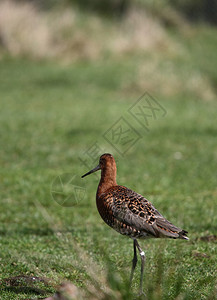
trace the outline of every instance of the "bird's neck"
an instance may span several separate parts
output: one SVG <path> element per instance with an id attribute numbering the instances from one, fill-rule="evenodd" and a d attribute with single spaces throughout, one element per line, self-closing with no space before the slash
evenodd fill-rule
<path id="1" fill-rule="evenodd" d="M 97 198 L 98 198 L 107 190 L 113 186 L 115 186 L 117 185 L 116 180 L 116 166 L 112 167 L 114 168 L 104 169 L 102 169 L 101 172 L 101 178 L 98 186 L 97 193 Z"/>

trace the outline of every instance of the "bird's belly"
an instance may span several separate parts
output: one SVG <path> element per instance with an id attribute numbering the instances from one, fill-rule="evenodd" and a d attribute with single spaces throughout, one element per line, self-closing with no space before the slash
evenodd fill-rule
<path id="1" fill-rule="evenodd" d="M 147 233 L 143 231 L 140 231 L 134 228 L 123 223 L 124 224 L 120 224 L 114 225 L 111 227 L 116 230 L 118 232 L 123 235 L 129 236 L 131 238 L 141 238 L 145 239 L 150 237 L 151 236 Z"/>
<path id="2" fill-rule="evenodd" d="M 115 217 L 111 211 L 109 212 L 105 210 L 100 210 L 98 209 L 100 215 L 106 224 L 119 233 L 123 235 L 130 236 L 128 237 L 135 238 L 143 238 L 143 239 L 151 237 L 147 232 L 138 230 L 133 227 L 134 226 L 129 226 L 129 225 L 119 220 Z"/>

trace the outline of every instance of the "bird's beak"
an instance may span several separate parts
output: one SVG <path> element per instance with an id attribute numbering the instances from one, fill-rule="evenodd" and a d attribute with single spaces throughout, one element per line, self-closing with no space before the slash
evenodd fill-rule
<path id="1" fill-rule="evenodd" d="M 80 177 L 83 178 L 88 175 L 90 175 L 90 174 L 95 172 L 99 170 L 100 170 L 100 166 L 99 165 L 93 169 L 82 176 Z"/>

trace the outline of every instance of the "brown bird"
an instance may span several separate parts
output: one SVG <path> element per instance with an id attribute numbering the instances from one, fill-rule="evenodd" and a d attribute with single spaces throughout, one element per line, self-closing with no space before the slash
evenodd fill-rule
<path id="1" fill-rule="evenodd" d="M 104 221 L 111 227 L 121 234 L 126 235 L 133 239 L 134 250 L 134 254 L 130 279 L 130 284 L 132 281 L 134 272 L 137 262 L 137 248 L 141 258 L 140 292 L 140 294 L 143 294 L 143 276 L 145 260 L 145 255 L 138 243 L 137 239 L 141 238 L 144 239 L 152 237 L 157 238 L 176 238 L 188 240 L 187 231 L 178 228 L 163 217 L 148 200 L 141 195 L 123 186 L 117 185 L 116 180 L 116 164 L 112 155 L 107 153 L 100 156 L 99 165 L 87 173 L 82 176 L 82 178 L 101 169 L 101 176 L 96 195 L 96 202 L 99 213 Z"/>

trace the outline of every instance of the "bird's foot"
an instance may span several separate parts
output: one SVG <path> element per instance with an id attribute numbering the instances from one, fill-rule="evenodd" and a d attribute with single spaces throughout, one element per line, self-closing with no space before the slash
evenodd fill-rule
<path id="1" fill-rule="evenodd" d="M 138 295 L 138 299 L 147 299 L 147 297 L 143 290 L 140 290 Z"/>

